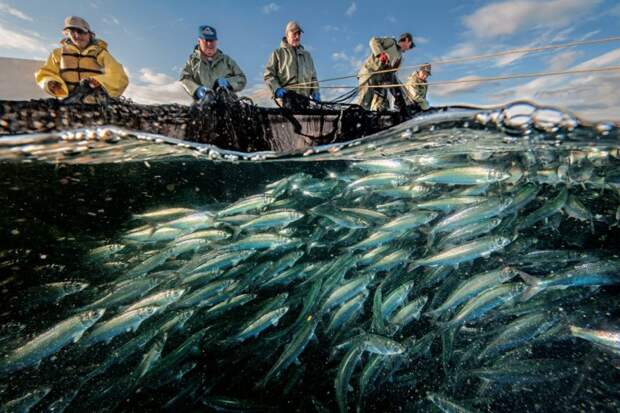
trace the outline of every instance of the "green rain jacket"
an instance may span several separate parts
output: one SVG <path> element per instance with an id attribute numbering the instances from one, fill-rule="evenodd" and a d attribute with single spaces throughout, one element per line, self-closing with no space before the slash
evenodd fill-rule
<path id="1" fill-rule="evenodd" d="M 223 78 L 228 80 L 234 92 L 240 92 L 245 86 L 247 81 L 246 76 L 234 60 L 225 54 L 218 50 L 212 59 L 209 61 L 202 55 L 198 45 L 190 56 L 180 76 L 180 80 L 188 94 L 193 97 L 196 90 L 200 85 L 212 89 L 217 79 Z"/>
<path id="2" fill-rule="evenodd" d="M 369 45 L 371 50 L 371 55 L 367 58 L 358 75 L 360 85 L 367 83 L 371 76 L 373 78 L 373 83 L 378 84 L 392 82 L 396 77 L 396 71 L 381 73 L 373 76 L 374 72 L 392 69 L 399 69 L 402 58 L 402 53 L 398 42 L 395 38 L 379 37 L 374 37 L 370 39 Z M 380 61 L 379 57 L 383 51 L 388 55 L 388 63 L 384 64 Z"/>
<path id="3" fill-rule="evenodd" d="M 417 75 L 418 72 L 413 72 L 409 77 L 405 85 L 405 93 L 408 103 L 417 103 L 422 110 L 427 110 L 430 106 L 426 98 L 428 89 L 428 85 L 426 81 L 420 80 Z"/>
<path id="4" fill-rule="evenodd" d="M 289 45 L 284 37 L 279 48 L 272 52 L 265 68 L 264 75 L 264 81 L 274 94 L 277 88 L 283 87 L 308 97 L 318 90 L 318 83 L 308 83 L 317 81 L 317 75 L 313 60 L 309 52 L 305 51 L 302 46 L 295 48 Z M 306 83 L 307 88 L 288 88 L 286 86 Z"/>

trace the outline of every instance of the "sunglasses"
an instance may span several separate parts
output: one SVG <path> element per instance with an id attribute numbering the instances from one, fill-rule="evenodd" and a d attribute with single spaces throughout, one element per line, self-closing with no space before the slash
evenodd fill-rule
<path id="1" fill-rule="evenodd" d="M 78 28 L 68 28 L 67 30 L 73 34 L 84 35 L 88 33 L 88 31 Z"/>

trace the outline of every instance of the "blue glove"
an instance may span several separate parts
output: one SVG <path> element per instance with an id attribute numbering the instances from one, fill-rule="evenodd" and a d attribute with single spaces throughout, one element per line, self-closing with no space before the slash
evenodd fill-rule
<path id="1" fill-rule="evenodd" d="M 312 92 L 311 99 L 317 102 L 320 102 L 321 100 L 320 92 L 318 91 L 317 91 L 313 93 Z"/>
<path id="2" fill-rule="evenodd" d="M 202 100 L 205 96 L 207 93 L 208 89 L 204 86 L 201 86 L 197 88 L 194 93 L 194 96 L 196 100 Z"/>
<path id="3" fill-rule="evenodd" d="M 224 88 L 229 89 L 231 85 L 230 84 L 228 80 L 221 78 L 222 79 L 217 79 L 216 83 L 220 88 Z"/>
<path id="4" fill-rule="evenodd" d="M 283 98 L 287 92 L 285 88 L 280 87 L 275 90 L 275 96 L 278 98 Z"/>

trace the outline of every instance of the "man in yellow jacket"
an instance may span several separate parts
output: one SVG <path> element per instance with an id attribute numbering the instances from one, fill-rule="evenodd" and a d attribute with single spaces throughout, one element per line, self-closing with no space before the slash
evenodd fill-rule
<path id="1" fill-rule="evenodd" d="M 70 16 L 65 19 L 63 33 L 65 37 L 60 43 L 61 47 L 53 50 L 46 62 L 35 74 L 35 81 L 45 92 L 57 98 L 65 98 L 82 82 L 86 83 L 93 89 L 102 88 L 110 97 L 120 97 L 128 85 L 128 78 L 121 64 L 117 62 L 107 50 L 107 43 L 96 38 L 89 25 L 84 19 L 74 16 Z"/>
<path id="2" fill-rule="evenodd" d="M 402 33 L 398 39 L 386 37 L 384 38 L 372 37 L 369 43 L 371 51 L 371 55 L 367 58 L 358 75 L 359 87 L 359 93 L 357 103 L 367 110 L 379 111 L 388 109 L 388 87 L 380 87 L 382 86 L 400 83 L 396 75 L 401 63 L 403 53 L 415 47 L 411 33 Z M 391 89 L 400 91 L 400 87 Z"/>

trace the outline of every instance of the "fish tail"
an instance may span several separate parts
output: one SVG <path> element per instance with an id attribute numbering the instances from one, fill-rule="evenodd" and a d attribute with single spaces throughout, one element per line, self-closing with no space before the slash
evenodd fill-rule
<path id="1" fill-rule="evenodd" d="M 443 334 L 444 333 L 451 329 L 453 326 L 450 321 L 440 321 L 434 320 L 434 324 L 435 324 L 439 331 L 439 333 Z"/>
<path id="2" fill-rule="evenodd" d="M 580 337 L 580 335 L 583 330 L 582 328 L 573 325 L 569 325 L 569 329 L 572 336 L 579 337 Z"/>
<path id="3" fill-rule="evenodd" d="M 523 293 L 521 297 L 521 301 L 526 301 L 530 299 L 537 294 L 543 290 L 543 288 L 541 285 L 541 280 L 533 276 L 523 272 L 519 272 L 519 275 L 528 285 L 527 289 Z"/>
<path id="4" fill-rule="evenodd" d="M 233 239 L 237 239 L 241 233 L 242 233 L 243 229 L 237 226 L 231 228 L 233 232 L 232 237 Z"/>
<path id="5" fill-rule="evenodd" d="M 432 318 L 434 320 L 436 320 L 441 316 L 442 312 L 440 308 L 439 308 L 423 313 L 424 316 Z"/>
<path id="6" fill-rule="evenodd" d="M 422 265 L 418 262 L 421 260 L 417 260 L 412 262 L 407 266 L 407 272 L 411 272 L 415 270 Z"/>

